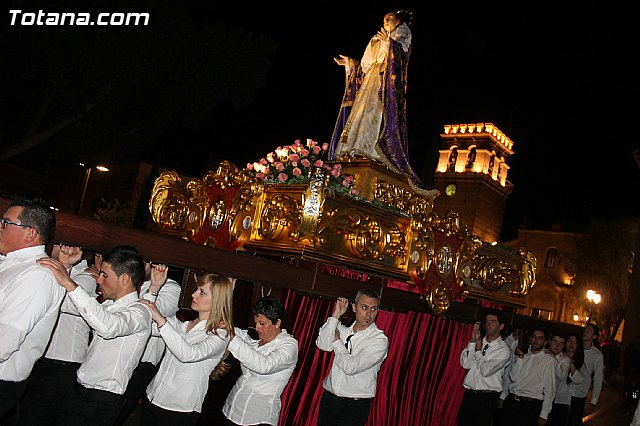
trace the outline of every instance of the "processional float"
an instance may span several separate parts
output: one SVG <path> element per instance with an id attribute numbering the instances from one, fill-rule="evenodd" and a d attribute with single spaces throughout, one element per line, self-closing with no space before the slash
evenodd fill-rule
<path id="1" fill-rule="evenodd" d="M 513 305 L 522 305 L 522 299 L 535 284 L 536 258 L 525 248 L 516 251 L 500 246 L 493 246 L 470 233 L 468 227 L 460 222 L 456 211 L 440 217 L 432 211 L 439 191 L 420 189 L 405 175 L 369 158 L 351 158 L 325 162 L 327 146 L 308 140 L 278 148 L 260 160 L 241 169 L 224 160 L 215 171 L 209 171 L 201 178 L 184 178 L 174 171 L 164 172 L 156 179 L 149 204 L 153 219 L 159 230 L 195 243 L 231 250 L 241 250 L 267 254 L 282 254 L 296 258 L 314 260 L 330 266 L 386 277 L 386 286 L 418 294 L 437 315 L 446 312 L 452 302 L 471 296 Z"/>

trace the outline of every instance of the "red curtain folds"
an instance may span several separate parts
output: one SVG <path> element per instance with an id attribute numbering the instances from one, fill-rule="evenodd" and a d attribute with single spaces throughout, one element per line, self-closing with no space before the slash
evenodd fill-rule
<path id="1" fill-rule="evenodd" d="M 377 394 L 372 406 L 367 426 L 416 426 L 452 426 L 456 424 L 456 417 L 463 393 L 462 381 L 466 372 L 459 364 L 459 356 L 468 341 L 473 325 L 456 322 L 437 316 L 415 312 L 405 313 L 381 311 L 376 322 L 389 338 L 389 353 L 381 368 L 378 378 Z M 285 307 L 288 317 L 286 328 L 299 341 L 299 360 L 295 371 L 282 396 L 283 404 L 279 425 L 304 426 L 315 426 L 320 399 L 323 391 L 322 381 L 329 372 L 333 354 L 316 349 L 315 342 L 318 331 L 333 310 L 333 301 L 298 294 L 293 290 L 287 290 L 285 297 Z"/>

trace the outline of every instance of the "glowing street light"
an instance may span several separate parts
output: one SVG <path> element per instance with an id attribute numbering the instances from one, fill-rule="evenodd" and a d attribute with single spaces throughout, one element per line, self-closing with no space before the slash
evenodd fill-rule
<path id="1" fill-rule="evenodd" d="M 591 289 L 587 291 L 587 299 L 589 300 L 590 304 L 589 319 L 593 318 L 592 317 L 592 309 L 594 305 L 598 305 L 601 301 L 601 294 L 598 293 Z"/>
<path id="2" fill-rule="evenodd" d="M 82 193 L 77 213 L 80 214 L 83 205 L 88 184 L 91 173 L 93 167 L 87 166 L 83 163 L 79 163 L 80 166 L 86 167 L 85 177 L 83 183 Z M 99 171 L 102 172 L 108 172 L 110 169 L 103 165 L 98 165 L 94 167 Z"/>

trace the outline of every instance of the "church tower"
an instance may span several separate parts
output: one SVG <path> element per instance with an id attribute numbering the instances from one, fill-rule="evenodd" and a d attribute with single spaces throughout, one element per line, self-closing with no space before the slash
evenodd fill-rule
<path id="1" fill-rule="evenodd" d="M 449 124 L 444 126 L 444 132 L 440 136 L 442 141 L 437 168 L 434 179 L 434 188 L 441 192 L 435 201 L 433 211 L 442 217 L 449 211 L 457 212 L 462 223 L 468 225 L 473 234 L 490 243 L 499 241 L 507 197 L 512 193 L 513 186 L 507 179 L 509 168 L 508 161 L 513 152 L 513 142 L 501 131 L 491 123 L 477 123 L 473 124 Z"/>

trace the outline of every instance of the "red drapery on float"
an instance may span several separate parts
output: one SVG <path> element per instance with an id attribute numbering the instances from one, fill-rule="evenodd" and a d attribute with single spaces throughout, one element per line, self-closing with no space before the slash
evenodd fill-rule
<path id="1" fill-rule="evenodd" d="M 416 426 L 452 426 L 456 424 L 456 416 L 462 398 L 463 388 L 462 384 L 465 372 L 459 364 L 460 353 L 465 348 L 470 337 L 473 325 L 456 322 L 439 316 L 413 312 L 405 313 L 380 311 L 376 322 L 389 338 L 389 353 L 381 368 L 378 378 L 377 394 L 372 406 L 367 426 Z M 285 295 L 285 307 L 288 317 L 286 328 L 299 341 L 299 360 L 295 371 L 282 396 L 283 404 L 279 425 L 316 426 L 317 413 L 323 390 L 322 381 L 329 372 L 333 354 L 321 351 L 315 345 L 318 330 L 332 312 L 333 301 L 299 294 L 289 289 Z M 344 295 L 351 298 L 355 295 Z"/>

